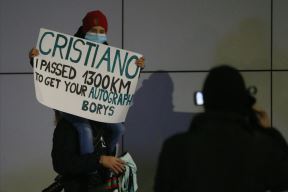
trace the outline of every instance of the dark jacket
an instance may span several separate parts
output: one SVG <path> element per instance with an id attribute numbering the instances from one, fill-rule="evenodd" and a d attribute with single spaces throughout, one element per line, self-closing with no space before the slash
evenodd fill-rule
<path id="1" fill-rule="evenodd" d="M 93 154 L 80 155 L 78 133 L 76 129 L 63 118 L 58 122 L 58 123 L 54 132 L 53 139 L 53 146 L 52 153 L 53 167 L 55 171 L 64 177 L 64 186 L 65 192 L 86 192 L 87 190 L 88 182 L 92 173 L 96 171 L 99 172 L 104 169 L 99 163 L 100 155 L 103 155 L 103 151 L 96 150 Z M 93 132 L 93 136 L 94 135 L 98 133 Z"/>
<path id="2" fill-rule="evenodd" d="M 195 117 L 188 132 L 173 136 L 164 142 L 159 159 L 154 188 L 155 192 L 209 192 L 213 191 L 230 192 L 261 192 L 269 189 L 275 191 L 284 189 L 288 189 L 288 149 L 287 144 L 279 132 L 271 127 L 271 129 L 257 128 L 253 126 L 243 117 L 231 114 L 205 113 Z"/>

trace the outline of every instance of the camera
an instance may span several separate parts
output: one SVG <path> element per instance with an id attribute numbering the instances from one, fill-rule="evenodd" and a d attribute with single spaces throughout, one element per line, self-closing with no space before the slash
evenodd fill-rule
<path id="1" fill-rule="evenodd" d="M 196 91 L 194 94 L 194 102 L 196 106 L 203 106 L 204 102 L 203 93 L 200 91 Z"/>
<path id="2" fill-rule="evenodd" d="M 197 91 L 195 92 L 194 93 L 194 102 L 196 106 L 203 106 L 204 104 L 204 100 L 203 93 L 201 91 Z M 248 93 L 253 96 L 255 96 L 257 94 L 258 90 L 256 86 L 249 86 L 247 89 Z"/>

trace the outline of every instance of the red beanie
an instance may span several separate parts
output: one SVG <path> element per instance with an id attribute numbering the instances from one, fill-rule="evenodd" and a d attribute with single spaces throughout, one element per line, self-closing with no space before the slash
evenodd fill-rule
<path id="1" fill-rule="evenodd" d="M 82 21 L 83 25 L 83 32 L 86 33 L 93 27 L 96 26 L 100 26 L 104 28 L 106 33 L 107 33 L 108 29 L 108 24 L 106 16 L 100 11 L 98 10 L 94 11 L 92 11 L 87 13 L 85 17 L 84 17 Z"/>

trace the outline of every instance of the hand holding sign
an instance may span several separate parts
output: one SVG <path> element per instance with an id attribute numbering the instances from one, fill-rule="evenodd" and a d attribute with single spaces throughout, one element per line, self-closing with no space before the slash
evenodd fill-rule
<path id="1" fill-rule="evenodd" d="M 32 48 L 29 53 L 29 59 L 31 59 L 39 55 L 39 50 L 35 48 Z"/>
<path id="2" fill-rule="evenodd" d="M 138 67 L 143 68 L 145 67 L 145 61 L 144 57 L 140 57 L 142 58 L 137 59 L 135 63 Z"/>

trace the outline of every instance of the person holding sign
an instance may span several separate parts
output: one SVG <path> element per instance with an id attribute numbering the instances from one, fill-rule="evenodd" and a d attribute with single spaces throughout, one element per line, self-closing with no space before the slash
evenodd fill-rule
<path id="1" fill-rule="evenodd" d="M 114 157 L 116 152 L 116 146 L 124 131 L 124 127 L 123 123 L 103 123 L 90 120 L 70 114 L 58 111 L 55 110 L 55 115 L 61 118 L 56 118 L 57 122 L 57 126 L 54 133 L 53 142 L 53 147 L 52 156 L 54 169 L 60 174 L 69 177 L 80 174 L 81 178 L 77 178 L 71 183 L 64 185 L 65 191 L 87 191 L 87 185 L 85 185 L 87 175 L 91 176 L 92 175 L 97 176 L 101 175 L 100 179 L 104 178 L 110 170 L 117 174 L 122 172 L 124 170 L 123 161 L 118 158 Z M 108 23 L 105 15 L 101 11 L 98 10 L 94 11 L 88 12 L 82 21 L 83 25 L 78 30 L 74 36 L 99 43 L 108 45 L 107 40 Z M 33 58 L 40 54 L 37 49 L 33 48 L 29 53 L 30 62 L 33 66 Z M 144 68 L 144 58 L 142 57 L 136 61 L 136 65 L 141 68 Z M 100 185 L 98 181 L 91 186 L 90 178 L 88 180 L 88 188 L 95 189 L 96 185 Z M 76 188 L 72 189 L 73 184 L 77 186 Z M 101 142 L 101 149 L 98 148 Z M 104 153 L 100 152 L 105 148 Z M 75 135 L 77 135 L 77 139 L 75 139 Z M 77 132 L 75 134 L 74 128 Z M 79 148 L 79 155 L 77 151 Z"/>

